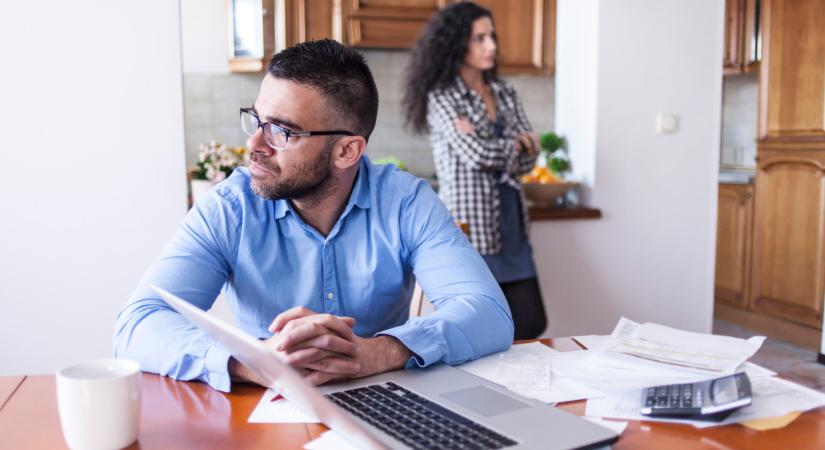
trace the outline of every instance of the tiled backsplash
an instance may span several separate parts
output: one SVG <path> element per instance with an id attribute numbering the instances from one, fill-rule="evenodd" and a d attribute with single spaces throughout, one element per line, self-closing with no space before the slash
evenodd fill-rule
<path id="1" fill-rule="evenodd" d="M 756 73 L 750 74 L 724 77 L 723 90 L 721 158 L 720 163 L 725 166 L 729 165 L 755 167 L 758 102 L 758 77 Z"/>
<path id="2" fill-rule="evenodd" d="M 231 146 L 245 145 L 246 136 L 240 129 L 238 118 L 238 108 L 251 105 L 256 97 L 262 74 L 191 74 L 184 74 L 185 116 L 187 164 L 191 165 L 196 161 L 199 144 L 213 139 Z M 406 162 L 411 172 L 426 177 L 435 173 L 431 150 L 427 137 L 414 135 L 404 129 L 401 102 L 403 94 L 403 74 L 409 60 L 409 52 L 403 51 L 364 50 L 364 54 L 372 70 L 378 87 L 380 102 L 377 124 L 368 146 L 368 153 L 372 159 L 392 154 Z M 528 116 L 536 131 L 548 131 L 554 128 L 554 82 L 552 77 L 546 76 L 512 76 L 504 77 L 518 90 Z"/>

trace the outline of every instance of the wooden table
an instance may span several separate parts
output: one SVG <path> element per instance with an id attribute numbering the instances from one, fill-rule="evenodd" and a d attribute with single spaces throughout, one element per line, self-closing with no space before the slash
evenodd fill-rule
<path id="1" fill-rule="evenodd" d="M 298 449 L 327 429 L 321 424 L 251 424 L 246 421 L 263 393 L 263 388 L 244 385 L 235 386 L 230 394 L 214 391 L 205 384 L 194 382 L 180 382 L 150 374 L 144 374 L 141 429 L 138 443 L 130 448 L 139 449 L 257 449 L 261 448 Z M 804 414 L 784 429 L 758 432 L 739 425 L 700 429 L 684 425 L 631 421 L 614 448 L 619 449 L 792 449 L 825 448 L 825 407 Z M 57 411 L 54 375 L 19 377 L 0 377 L 0 393 L 12 393 L 0 411 L 0 449 L 53 449 L 66 448 L 62 435 Z M 578 348 L 573 340 L 565 338 L 543 342 L 563 351 Z M 580 415 L 584 412 L 585 401 L 560 404 L 561 409 Z"/>

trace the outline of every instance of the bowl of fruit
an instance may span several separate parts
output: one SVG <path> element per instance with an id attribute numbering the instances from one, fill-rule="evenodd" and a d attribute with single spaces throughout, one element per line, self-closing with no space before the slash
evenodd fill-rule
<path id="1" fill-rule="evenodd" d="M 529 174 L 525 175 L 521 178 L 525 195 L 531 204 L 538 207 L 547 207 L 554 206 L 559 198 L 563 196 L 574 187 L 578 183 L 572 182 L 567 182 L 555 175 L 548 167 L 540 166 L 536 166 Z"/>

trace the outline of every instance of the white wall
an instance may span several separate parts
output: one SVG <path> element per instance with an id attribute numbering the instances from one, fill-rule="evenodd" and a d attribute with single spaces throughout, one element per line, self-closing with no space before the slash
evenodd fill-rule
<path id="1" fill-rule="evenodd" d="M 181 39 L 183 59 L 182 65 L 184 73 L 202 73 L 225 74 L 229 73 L 228 56 L 228 17 L 227 2 L 223 0 L 180 0 L 181 28 Z"/>
<path id="2" fill-rule="evenodd" d="M 637 321 L 651 321 L 703 332 L 711 331 L 720 130 L 724 1 L 720 0 L 560 0 L 558 4 L 557 130 L 569 138 L 574 167 L 581 164 L 592 173 L 591 202 L 605 214 L 601 220 L 533 223 L 532 238 L 550 323 L 548 335 L 608 333 L 622 314 Z M 679 131 L 674 134 L 656 134 L 656 116 L 660 111 L 680 114 Z M 571 22 L 596 23 L 597 45 L 579 45 L 594 39 L 591 27 L 565 26 L 569 17 Z M 591 57 L 580 52 L 595 52 L 598 61 L 595 76 L 590 65 L 578 62 Z M 595 98 L 581 103 L 574 93 L 591 91 Z"/>
<path id="3" fill-rule="evenodd" d="M 179 7 L 177 1 L 149 0 L 134 2 L 45 0 L 37 2 L 13 2 L 0 17 L 0 44 L 4 60 L 0 83 L 0 138 L 4 171 L 0 181 L 0 202 L 4 208 L 0 228 L 0 375 L 51 372 L 74 361 L 110 356 L 114 318 L 147 267 L 173 232 L 186 211 L 182 102 Z"/>

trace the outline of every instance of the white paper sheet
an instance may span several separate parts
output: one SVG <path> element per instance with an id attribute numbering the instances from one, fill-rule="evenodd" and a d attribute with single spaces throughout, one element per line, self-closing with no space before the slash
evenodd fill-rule
<path id="1" fill-rule="evenodd" d="M 359 450 L 359 448 L 353 445 L 339 434 L 331 430 L 324 433 L 314 440 L 304 445 L 304 449 L 311 450 Z"/>
<path id="2" fill-rule="evenodd" d="M 583 350 L 584 351 L 563 352 L 554 357 L 552 369 L 556 377 L 561 377 L 573 380 L 580 385 L 588 386 L 606 392 L 619 392 L 639 388 L 658 385 L 695 382 L 718 377 L 719 374 L 687 368 L 673 366 L 618 353 Z"/>
<path id="3" fill-rule="evenodd" d="M 276 391 L 268 389 L 262 396 L 258 404 L 249 417 L 248 422 L 253 423 L 320 423 L 318 419 L 305 413 L 278 395 Z"/>
<path id="4" fill-rule="evenodd" d="M 583 345 L 589 350 L 593 350 L 600 347 L 610 336 L 606 335 L 586 335 L 584 336 L 574 336 L 573 339 Z"/>
<path id="5" fill-rule="evenodd" d="M 558 356 L 568 352 L 559 352 L 538 342 L 514 345 L 509 350 L 460 365 L 456 367 L 467 372 L 508 388 L 521 395 L 535 399 L 545 403 L 555 403 L 589 398 L 604 395 L 600 390 L 584 385 L 566 377 L 557 376 L 554 372 L 554 359 Z M 502 377 L 500 372 L 502 368 L 502 355 L 506 355 L 508 364 L 519 360 L 530 361 L 527 368 L 518 372 L 515 383 L 507 384 L 512 378 Z M 547 378 L 544 371 L 537 368 L 536 360 L 542 360 L 548 362 L 550 366 L 549 389 Z M 530 374 L 539 378 L 530 382 Z M 525 390 L 525 386 L 533 387 Z"/>
<path id="6" fill-rule="evenodd" d="M 639 420 L 690 424 L 698 428 L 703 428 L 723 425 L 758 419 L 782 416 L 791 412 L 798 411 L 802 412 L 819 407 L 825 406 L 825 394 L 777 377 L 769 377 L 763 376 L 751 380 L 754 403 L 735 412 L 720 422 L 654 418 L 640 414 L 641 402 L 641 390 L 631 391 L 596 399 L 588 400 L 585 415 L 590 416 L 615 418 L 629 420 Z"/>
<path id="7" fill-rule="evenodd" d="M 710 371 L 720 374 L 731 374 L 758 350 L 766 337 L 756 336 L 746 340 L 730 337 L 690 332 L 651 323 L 639 324 L 622 317 L 608 340 L 596 350 L 623 353 L 663 363 Z"/>

